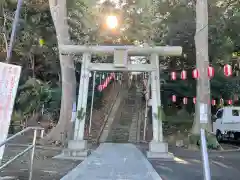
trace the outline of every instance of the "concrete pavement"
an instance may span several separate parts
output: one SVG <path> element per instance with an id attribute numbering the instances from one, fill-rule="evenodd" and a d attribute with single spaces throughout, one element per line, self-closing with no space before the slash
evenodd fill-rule
<path id="1" fill-rule="evenodd" d="M 148 161 L 140 151 L 131 144 L 118 144 L 106 143 L 108 144 L 103 144 L 90 156 L 66 176 L 62 178 L 62 180 L 69 179 L 79 179 L 98 180 L 102 179 L 107 180 L 125 179 L 132 180 L 150 180 L 154 179 L 171 180 L 204 180 L 203 175 L 201 157 L 201 151 L 192 151 L 181 148 L 170 147 L 168 151 L 174 153 L 175 157 L 173 161 L 166 161 L 161 159 L 151 160 Z M 209 157 L 212 180 L 240 180 L 240 151 L 224 152 L 219 152 L 210 152 Z M 147 144 L 136 145 L 143 153 L 146 152 Z"/>
<path id="2" fill-rule="evenodd" d="M 155 169 L 159 174 L 163 180 L 184 180 L 188 179 L 195 180 L 203 180 L 203 173 L 202 169 L 201 156 L 200 152 L 195 152 L 187 150 L 181 149 L 176 149 L 175 147 L 174 152 L 175 157 L 174 161 L 168 162 L 160 160 L 150 160 L 150 161 Z M 236 151 L 234 152 L 213 152 L 209 153 L 209 158 L 211 173 L 212 180 L 240 180 L 240 152 Z"/>
<path id="3" fill-rule="evenodd" d="M 80 164 L 60 180 L 80 180 L 78 179 L 85 180 L 162 180 L 160 177 L 146 158 L 134 145 L 130 144 L 103 143 L 93 153 Z"/>

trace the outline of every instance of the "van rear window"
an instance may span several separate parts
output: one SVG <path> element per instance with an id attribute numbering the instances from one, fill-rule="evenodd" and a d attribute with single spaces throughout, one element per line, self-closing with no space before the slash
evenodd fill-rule
<path id="1" fill-rule="evenodd" d="M 239 110 L 232 110 L 232 116 L 239 116 Z"/>

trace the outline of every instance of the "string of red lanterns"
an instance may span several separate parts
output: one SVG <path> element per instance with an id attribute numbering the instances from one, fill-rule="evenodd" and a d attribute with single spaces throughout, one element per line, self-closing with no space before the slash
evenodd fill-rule
<path id="1" fill-rule="evenodd" d="M 108 75 L 107 77 L 102 84 L 98 85 L 98 91 L 100 91 L 100 92 L 104 90 L 108 85 L 112 79 L 115 79 L 115 73 L 110 73 L 109 77 Z"/>
<path id="2" fill-rule="evenodd" d="M 183 97 L 182 101 L 184 105 L 185 103 L 185 106 L 188 102 L 188 97 Z M 172 95 L 172 102 L 174 102 L 174 104 L 177 100 L 177 96 L 176 95 Z M 232 105 L 233 104 L 233 100 L 230 99 L 226 100 L 226 101 L 228 105 Z M 215 106 L 216 105 L 216 101 L 217 100 L 213 99 L 211 101 L 212 106 Z M 193 97 L 192 101 L 195 105 L 196 103 L 196 97 Z M 220 104 L 224 104 L 224 100 L 222 98 L 219 100 Z M 236 100 L 236 96 L 234 99 Z M 238 97 L 237 98 L 238 100 Z"/>
<path id="3" fill-rule="evenodd" d="M 232 75 L 232 69 L 231 65 L 227 64 L 223 67 L 223 69 L 224 75 L 228 77 Z M 209 78 L 213 78 L 215 74 L 215 71 L 213 67 L 211 66 L 209 66 L 207 71 L 208 75 Z M 198 69 L 194 69 L 192 72 L 192 76 L 194 79 L 198 79 L 200 76 L 199 71 Z M 180 78 L 183 80 L 186 80 L 187 78 L 187 72 L 186 70 L 182 70 L 180 74 Z M 177 78 L 177 73 L 173 71 L 172 73 L 171 71 L 171 80 L 176 80 Z"/>

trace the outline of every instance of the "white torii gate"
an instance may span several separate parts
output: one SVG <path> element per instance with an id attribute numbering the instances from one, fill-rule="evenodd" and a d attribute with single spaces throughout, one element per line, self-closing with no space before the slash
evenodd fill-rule
<path id="1" fill-rule="evenodd" d="M 86 111 L 88 87 L 89 81 L 89 73 L 92 71 L 122 71 L 145 72 L 151 72 L 150 84 L 151 86 L 151 101 L 150 105 L 152 106 L 153 132 L 153 138 L 149 145 L 148 157 L 168 157 L 168 145 L 163 140 L 162 120 L 157 116 L 159 109 L 161 105 L 160 88 L 159 58 L 159 56 L 180 56 L 182 53 L 182 47 L 176 46 L 162 46 L 150 47 L 128 46 L 90 46 L 68 45 L 60 45 L 59 48 L 61 54 L 68 55 L 72 54 L 77 55 L 83 55 L 82 61 L 80 83 L 78 99 L 77 110 L 77 116 L 75 121 L 74 134 L 73 140 L 68 141 L 68 149 L 63 152 L 64 153 L 58 157 L 61 158 L 82 159 L 88 155 L 87 142 L 84 138 L 85 115 Z M 91 63 L 91 54 L 114 54 L 114 63 Z M 150 54 L 150 64 L 128 64 L 128 56 L 145 56 Z"/>

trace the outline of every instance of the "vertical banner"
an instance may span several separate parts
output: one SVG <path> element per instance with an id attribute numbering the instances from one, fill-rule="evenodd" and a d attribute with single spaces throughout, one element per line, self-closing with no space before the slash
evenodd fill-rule
<path id="1" fill-rule="evenodd" d="M 9 128 L 12 114 L 16 95 L 20 76 L 21 70 L 21 66 L 19 66 L 3 63 L 0 62 L 0 143 L 1 143 L 7 139 L 8 133 Z M 5 146 L 1 146 L 3 147 L 0 147 L 0 162 L 2 159 L 3 155 Z"/>

